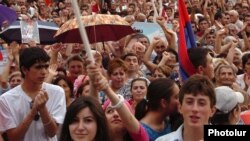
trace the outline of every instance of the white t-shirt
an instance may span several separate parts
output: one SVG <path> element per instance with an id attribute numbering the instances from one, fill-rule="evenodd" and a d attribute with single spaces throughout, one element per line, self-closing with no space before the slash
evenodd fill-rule
<path id="1" fill-rule="evenodd" d="M 162 136 L 156 139 L 156 141 L 183 141 L 182 133 L 183 127 L 183 125 L 181 125 L 177 130 L 170 133 Z"/>
<path id="2" fill-rule="evenodd" d="M 9 129 L 16 128 L 23 120 L 26 117 L 30 110 L 30 104 L 32 100 L 29 96 L 27 96 L 23 90 L 22 91 L 21 85 L 19 85 L 0 96 L 0 132 L 4 132 Z M 42 88 L 46 90 L 48 94 L 49 98 L 49 99 L 46 104 L 46 106 L 51 116 L 55 120 L 58 125 L 62 124 L 65 116 L 66 110 L 66 103 L 64 91 L 61 87 L 54 85 L 46 83 L 43 83 L 43 84 Z M 57 141 L 57 137 L 55 136 L 51 138 L 45 134 L 45 132 L 43 124 L 40 117 L 38 121 L 33 120 L 27 131 L 23 140 L 24 141 Z"/>

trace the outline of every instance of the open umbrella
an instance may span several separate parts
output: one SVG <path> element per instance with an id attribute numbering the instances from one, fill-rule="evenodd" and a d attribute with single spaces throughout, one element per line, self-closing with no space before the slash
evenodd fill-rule
<path id="1" fill-rule="evenodd" d="M 108 41 L 116 41 L 126 36 L 127 35 L 134 33 L 134 31 L 129 24 L 123 18 L 118 15 L 97 14 L 93 15 L 85 16 L 80 17 L 85 26 L 89 41 L 91 43 L 103 42 Z M 82 43 L 81 37 L 78 28 L 79 28 L 76 19 L 72 19 L 63 24 L 57 32 L 54 37 L 59 41 L 65 43 Z"/>
<path id="2" fill-rule="evenodd" d="M 2 38 L 4 40 L 9 43 L 13 41 L 15 41 L 19 43 L 25 43 L 24 40 L 24 33 L 21 32 L 28 32 L 28 30 L 31 31 L 32 35 L 31 34 L 30 38 L 38 43 L 43 44 L 51 44 L 56 42 L 56 38 L 55 40 L 53 37 L 59 28 L 56 24 L 52 22 L 34 21 L 30 27 L 32 28 L 21 27 L 25 24 L 22 24 L 22 21 L 15 21 L 7 28 L 0 33 L 0 38 Z M 27 29 L 22 31 L 21 31 L 22 29 Z M 27 24 L 26 26 L 28 27 Z M 27 37 L 29 37 L 28 35 Z"/>
<path id="3" fill-rule="evenodd" d="M 10 8 L 0 4 L 0 26 L 1 28 L 2 24 L 4 21 L 8 21 L 9 25 L 10 24 L 16 20 L 17 19 L 17 15 L 15 11 L 11 9 Z"/>

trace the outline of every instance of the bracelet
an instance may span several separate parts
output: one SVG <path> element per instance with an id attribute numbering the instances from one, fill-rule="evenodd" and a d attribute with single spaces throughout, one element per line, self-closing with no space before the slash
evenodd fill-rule
<path id="1" fill-rule="evenodd" d="M 111 104 L 110 108 L 114 109 L 118 109 L 122 107 L 124 101 L 124 97 L 122 95 L 118 94 L 117 95 L 119 99 L 118 103 L 115 105 Z"/>

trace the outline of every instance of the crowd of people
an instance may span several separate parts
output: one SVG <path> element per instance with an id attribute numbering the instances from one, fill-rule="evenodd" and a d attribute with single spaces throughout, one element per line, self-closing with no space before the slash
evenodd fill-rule
<path id="1" fill-rule="evenodd" d="M 184 0 L 189 14 L 197 46 L 187 50 L 190 61 L 195 69 L 195 73 L 186 80 L 182 80 L 179 70 L 180 63 L 178 53 L 178 47 L 185 43 L 178 43 L 179 23 L 178 0 L 157 0 L 153 1 L 145 0 L 77 0 L 82 16 L 98 14 L 104 14 L 119 15 L 131 25 L 135 22 L 148 22 L 158 24 L 165 36 L 164 37 L 156 36 L 151 39 L 142 33 L 134 33 L 116 41 L 109 41 L 102 43 L 94 43 L 90 45 L 94 60 L 89 59 L 83 44 L 75 43 L 62 43 L 58 42 L 50 45 L 38 44 L 32 40 L 27 43 L 20 43 L 15 41 L 9 42 L 0 39 L 1 51 L 6 51 L 8 58 L 0 76 L 0 141 L 73 141 L 186 141 L 190 140 L 195 141 L 204 140 L 204 125 L 240 125 L 249 124 L 250 96 L 250 5 L 250 0 Z M 71 0 L 0 0 L 0 3 L 16 11 L 17 20 L 38 20 L 56 23 L 59 28 L 65 22 L 76 17 L 72 8 Z M 1 30 L 5 30 L 11 23 L 5 21 L 1 24 Z"/>

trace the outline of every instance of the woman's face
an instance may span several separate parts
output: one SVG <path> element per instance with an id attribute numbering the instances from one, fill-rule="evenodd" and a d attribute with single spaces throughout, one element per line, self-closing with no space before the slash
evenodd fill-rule
<path id="1" fill-rule="evenodd" d="M 83 73 L 84 70 L 83 67 L 84 69 L 83 64 L 81 61 L 76 60 L 72 60 L 68 65 L 68 69 L 70 76 L 73 76 L 71 77 L 76 78 Z"/>
<path id="2" fill-rule="evenodd" d="M 73 141 L 95 141 L 96 134 L 97 132 L 97 124 L 96 119 L 93 114 L 89 107 L 85 107 L 87 108 L 82 109 L 76 116 L 72 123 L 69 125 L 69 129 L 70 135 Z"/>
<path id="3" fill-rule="evenodd" d="M 61 79 L 58 83 L 59 86 L 63 88 L 67 99 L 68 98 L 69 98 L 71 94 L 70 95 L 71 91 L 70 93 L 70 88 L 66 82 L 67 81 L 62 80 Z"/>
<path id="4" fill-rule="evenodd" d="M 159 41 L 161 42 L 159 43 L 155 46 L 154 50 L 158 56 L 161 56 L 164 51 L 166 48 L 166 46 L 165 46 L 163 41 Z"/>
<path id="5" fill-rule="evenodd" d="M 245 65 L 245 71 L 247 75 L 250 75 L 250 60 L 249 58 Z"/>
<path id="6" fill-rule="evenodd" d="M 84 96 L 88 96 L 90 91 L 90 85 L 85 85 L 83 88 L 82 94 L 80 95 Z"/>
<path id="7" fill-rule="evenodd" d="M 105 113 L 105 115 L 107 119 L 107 123 L 110 131 L 111 131 L 111 133 L 113 132 L 125 130 L 125 128 L 121 119 L 117 111 L 116 110 L 111 108 L 110 105 L 106 108 Z"/>
<path id="8" fill-rule="evenodd" d="M 113 69 L 115 70 L 111 73 L 110 78 L 112 82 L 112 87 L 116 88 L 114 89 L 118 89 L 120 88 L 125 84 L 126 78 L 126 73 L 122 67 L 118 67 L 120 68 Z"/>
<path id="9" fill-rule="evenodd" d="M 15 76 L 11 79 L 9 83 L 10 83 L 10 87 L 13 88 L 20 84 L 21 84 L 22 80 L 22 79 L 21 75 L 17 75 Z"/>
<path id="10" fill-rule="evenodd" d="M 158 78 L 166 78 L 166 76 L 167 75 L 163 74 L 163 72 L 159 71 L 161 70 L 156 69 L 153 74 L 153 78 L 157 79 Z"/>
<path id="11" fill-rule="evenodd" d="M 177 20 L 173 20 L 173 27 L 176 27 L 174 28 L 179 27 L 179 22 Z"/>
<path id="12" fill-rule="evenodd" d="M 131 91 L 133 99 L 134 100 L 138 102 L 142 100 L 145 96 L 147 92 L 147 86 L 145 82 L 146 81 L 138 80 L 134 82 L 133 81 Z"/>

